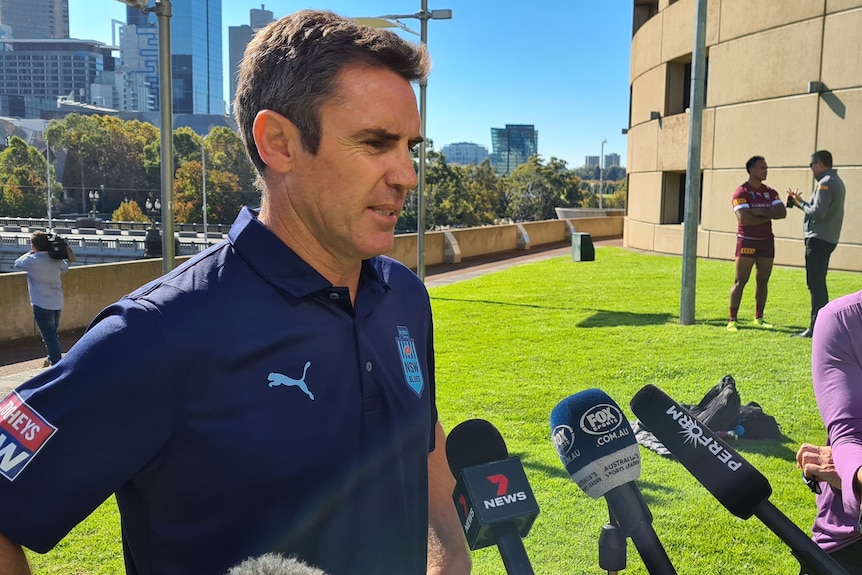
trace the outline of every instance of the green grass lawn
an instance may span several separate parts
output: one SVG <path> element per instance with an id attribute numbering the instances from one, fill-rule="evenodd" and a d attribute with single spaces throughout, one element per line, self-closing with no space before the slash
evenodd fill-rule
<path id="1" fill-rule="evenodd" d="M 679 326 L 681 257 L 638 253 L 614 247 L 597 248 L 595 262 L 573 262 L 568 256 L 523 265 L 470 280 L 432 288 L 437 356 L 438 405 L 442 422 L 448 430 L 464 419 L 485 418 L 500 429 L 511 454 L 520 456 L 542 511 L 525 543 L 537 575 L 598 574 L 597 539 L 608 517 L 605 501 L 589 499 L 567 476 L 550 442 L 549 413 L 561 399 L 592 386 L 607 392 L 633 420 L 628 402 L 641 387 L 652 382 L 681 403 L 695 403 L 726 374 L 733 374 L 743 402 L 756 401 L 778 420 L 785 438 L 780 441 L 737 440 L 733 446 L 768 478 L 773 488 L 772 502 L 807 534 L 814 517 L 814 497 L 801 481 L 793 456 L 802 441 L 823 442 L 825 435 L 810 383 L 810 340 L 787 337 L 806 326 L 810 307 L 803 269 L 778 268 L 773 271 L 766 317 L 777 329 L 764 331 L 749 326 L 754 310 L 754 283 L 747 287 L 740 313 L 740 332 L 726 333 L 729 289 L 733 279 L 733 262 L 698 260 L 696 325 Z M 643 449 L 642 474 L 638 484 L 654 516 L 653 525 L 679 574 L 797 574 L 799 570 L 786 547 L 755 518 L 745 521 L 732 516 L 679 464 Z M 28 554 L 37 574 L 92 574 L 123 573 L 116 508 L 112 498 L 47 555 Z M 506 574 L 496 547 L 474 552 L 474 573 L 482 575 Z M 828 274 L 832 298 L 862 289 L 862 274 L 834 272 Z M 627 574 L 647 574 L 633 545 L 629 541 Z"/>

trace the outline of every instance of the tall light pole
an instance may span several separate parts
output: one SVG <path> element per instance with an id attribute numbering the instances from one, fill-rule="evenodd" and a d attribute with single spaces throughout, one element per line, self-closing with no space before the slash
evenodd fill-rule
<path id="1" fill-rule="evenodd" d="M 603 203 L 603 175 L 604 153 L 604 145 L 608 142 L 604 138 L 601 144 L 601 150 L 599 159 L 600 175 L 600 182 L 598 200 L 598 205 L 599 209 L 602 209 Z"/>
<path id="2" fill-rule="evenodd" d="M 422 139 L 419 145 L 418 159 L 419 165 L 418 169 L 417 206 L 417 276 L 424 281 L 425 275 L 425 238 L 426 216 L 425 178 L 426 172 L 426 118 L 427 82 L 424 78 L 419 84 L 420 135 Z M 452 19 L 452 9 L 427 10 L 427 0 L 421 0 L 421 11 L 414 14 L 400 15 L 387 15 L 374 18 L 355 18 L 360 22 L 369 26 L 380 28 L 387 27 L 395 27 L 414 34 L 415 32 L 401 23 L 399 19 L 420 19 L 420 41 L 422 45 L 427 47 L 427 20 Z"/>
<path id="3" fill-rule="evenodd" d="M 202 211 L 204 235 L 205 245 L 207 241 L 207 204 L 206 181 L 205 146 L 205 141 L 209 134 L 209 133 L 203 136 L 201 145 L 202 161 Z"/>
<path id="4" fill-rule="evenodd" d="M 159 91 L 161 135 L 161 190 L 162 224 L 162 250 L 163 272 L 166 273 L 175 267 L 174 221 L 173 212 L 173 185 L 174 171 L 173 167 L 172 116 L 172 83 L 171 64 L 170 19 L 172 12 L 171 0 L 155 0 L 154 7 L 149 7 L 149 0 L 117 0 L 145 13 L 155 12 L 158 18 L 159 36 Z"/>
<path id="5" fill-rule="evenodd" d="M 48 230 L 53 229 L 52 212 L 52 201 L 51 178 L 50 148 L 50 143 L 46 141 L 46 158 L 47 168 L 46 172 L 47 194 Z"/>

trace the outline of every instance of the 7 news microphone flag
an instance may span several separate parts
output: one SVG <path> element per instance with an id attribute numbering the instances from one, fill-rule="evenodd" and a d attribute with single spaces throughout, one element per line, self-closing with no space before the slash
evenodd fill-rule
<path id="1" fill-rule="evenodd" d="M 519 458 L 509 457 L 506 445 L 498 430 L 490 422 L 480 419 L 474 419 L 459 423 L 447 436 L 446 453 L 451 471 L 457 480 L 453 498 L 469 547 L 473 551 L 496 543 L 508 575 L 535 575 L 522 541 L 532 526 L 539 511 L 538 506 Z"/>
<path id="2" fill-rule="evenodd" d="M 647 385 L 635 394 L 629 405 L 640 420 L 670 451 L 683 466 L 724 506 L 736 516 L 746 520 L 754 514 L 789 547 L 809 575 L 849 575 L 846 570 L 820 548 L 768 500 L 773 491 L 767 479 L 737 452 L 687 410 L 654 385 Z"/>

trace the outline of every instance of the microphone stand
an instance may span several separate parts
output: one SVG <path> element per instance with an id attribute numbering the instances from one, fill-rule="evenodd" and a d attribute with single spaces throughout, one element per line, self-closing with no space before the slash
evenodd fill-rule
<path id="1" fill-rule="evenodd" d="M 626 539 L 620 532 L 619 527 L 612 514 L 609 513 L 610 517 L 609 524 L 604 525 L 601 532 L 598 543 L 599 559 L 599 568 L 606 570 L 608 575 L 616 575 L 626 567 Z"/>

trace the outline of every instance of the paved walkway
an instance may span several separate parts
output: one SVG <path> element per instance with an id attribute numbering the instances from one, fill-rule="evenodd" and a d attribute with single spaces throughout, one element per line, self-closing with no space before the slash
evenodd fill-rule
<path id="1" fill-rule="evenodd" d="M 430 287 L 447 284 L 475 277 L 524 263 L 571 254 L 571 246 L 567 241 L 535 247 L 527 251 L 519 250 L 470 258 L 457 264 L 437 264 L 426 268 L 426 285 Z M 41 371 L 46 349 L 39 338 L 29 338 L 2 344 L 0 352 L 0 399 L 10 391 L 37 373 Z M 83 330 L 60 333 L 62 350 L 68 349 L 81 337 Z M 594 240 L 594 246 L 622 245 L 622 237 L 603 240 Z"/>

